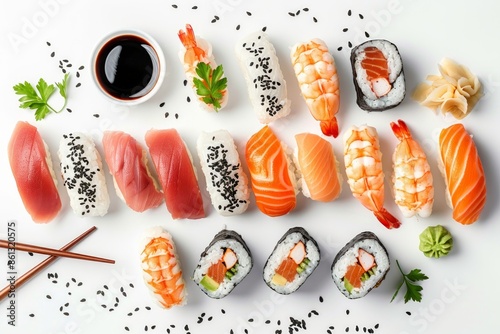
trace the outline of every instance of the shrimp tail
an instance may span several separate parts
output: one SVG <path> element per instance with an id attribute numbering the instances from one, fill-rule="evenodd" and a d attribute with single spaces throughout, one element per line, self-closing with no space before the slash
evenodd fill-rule
<path id="1" fill-rule="evenodd" d="M 339 132 L 338 125 L 336 117 L 334 117 L 330 120 L 324 120 L 320 122 L 320 125 L 322 133 L 327 136 L 332 136 L 335 138 L 338 136 Z"/>
<path id="2" fill-rule="evenodd" d="M 399 119 L 397 123 L 393 122 L 390 123 L 391 128 L 397 138 L 401 141 L 405 140 L 403 139 L 411 138 L 411 134 L 408 127 L 404 121 Z"/>
<path id="3" fill-rule="evenodd" d="M 399 228 L 401 224 L 397 218 L 396 218 L 391 214 L 384 208 L 383 208 L 379 211 L 374 211 L 374 213 L 377 218 L 386 228 L 390 229 L 395 228 Z"/>
<path id="4" fill-rule="evenodd" d="M 190 24 L 186 24 L 186 31 L 180 30 L 179 29 L 178 36 L 179 38 L 186 49 L 190 47 L 192 47 L 196 45 L 195 40 L 194 30 Z"/>

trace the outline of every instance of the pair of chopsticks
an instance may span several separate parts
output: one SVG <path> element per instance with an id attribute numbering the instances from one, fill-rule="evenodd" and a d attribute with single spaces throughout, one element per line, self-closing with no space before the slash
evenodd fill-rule
<path id="1" fill-rule="evenodd" d="M 16 279 L 15 284 L 16 289 L 38 273 L 59 257 L 66 257 L 108 263 L 115 263 L 115 261 L 107 259 L 76 253 L 69 252 L 67 251 L 77 244 L 97 229 L 95 226 L 94 226 L 67 244 L 59 250 L 43 247 L 19 243 L 15 243 L 15 249 L 18 250 L 49 255 L 49 257 L 37 265 L 20 277 Z M 7 296 L 11 287 L 9 285 L 0 291 L 0 301 Z M 11 248 L 8 242 L 0 239 L 0 248 Z"/>

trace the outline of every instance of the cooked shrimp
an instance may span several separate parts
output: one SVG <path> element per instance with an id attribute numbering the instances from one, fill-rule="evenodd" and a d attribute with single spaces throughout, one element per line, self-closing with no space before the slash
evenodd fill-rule
<path id="1" fill-rule="evenodd" d="M 344 158 L 348 182 L 354 197 L 361 201 L 364 206 L 373 212 L 379 221 L 387 228 L 398 228 L 401 223 L 383 207 L 384 197 L 384 174 L 382 170 L 381 153 L 376 128 L 365 125 L 358 128 L 354 126 L 347 131 L 344 136 Z"/>
<path id="2" fill-rule="evenodd" d="M 178 32 L 178 36 L 183 45 L 185 49 L 183 59 L 185 68 L 187 66 L 186 73 L 188 70 L 194 75 L 196 75 L 195 69 L 197 64 L 200 62 L 204 62 L 208 64 L 212 61 L 208 56 L 207 58 L 207 52 L 202 48 L 198 46 L 194 32 L 193 28 L 190 24 L 186 24 L 186 31 L 181 30 Z"/>
<path id="3" fill-rule="evenodd" d="M 186 301 L 185 285 L 173 242 L 170 234 L 160 228 L 156 228 L 152 230 L 150 239 L 145 246 L 141 256 L 142 268 L 144 272 L 144 278 L 145 282 L 155 295 L 161 305 L 165 308 L 169 308 L 176 305 L 183 305 Z"/>
<path id="4" fill-rule="evenodd" d="M 335 62 L 324 42 L 319 39 L 314 39 L 306 43 L 299 43 L 292 48 L 291 57 L 292 64 L 303 96 L 313 117 L 320 122 L 320 126 L 324 135 L 337 137 L 339 132 L 336 116 L 339 108 L 340 100 L 339 84 Z"/>
<path id="5" fill-rule="evenodd" d="M 393 165 L 394 169 L 393 180 L 394 193 L 395 201 L 405 217 L 411 217 L 417 214 L 422 217 L 428 217 L 432 211 L 434 192 L 433 183 L 433 179 L 426 156 L 419 144 L 413 138 L 405 122 L 398 120 L 398 123 L 391 122 L 391 127 L 395 135 L 400 141 L 395 150 L 393 156 Z"/>
<path id="6" fill-rule="evenodd" d="M 186 31 L 179 30 L 178 36 L 183 46 L 180 51 L 179 57 L 183 65 L 186 76 L 202 108 L 208 111 L 218 111 L 224 107 L 227 103 L 228 98 L 227 85 L 227 79 L 224 75 L 224 71 L 222 65 L 217 66 L 215 59 L 212 53 L 212 46 L 208 41 L 196 36 L 191 25 L 187 24 Z"/>

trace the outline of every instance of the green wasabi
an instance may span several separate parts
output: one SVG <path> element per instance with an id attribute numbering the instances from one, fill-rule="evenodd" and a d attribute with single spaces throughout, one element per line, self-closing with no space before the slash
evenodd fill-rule
<path id="1" fill-rule="evenodd" d="M 425 229 L 419 236 L 420 242 L 419 249 L 423 252 L 425 256 L 430 257 L 439 258 L 447 255 L 452 250 L 453 246 L 453 239 L 451 235 L 447 229 L 440 225 L 435 226 L 430 226 Z"/>

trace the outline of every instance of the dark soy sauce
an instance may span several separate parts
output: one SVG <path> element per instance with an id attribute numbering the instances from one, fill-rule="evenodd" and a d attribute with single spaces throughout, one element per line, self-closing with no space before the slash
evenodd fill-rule
<path id="1" fill-rule="evenodd" d="M 105 43 L 98 53 L 95 66 L 97 79 L 103 90 L 113 97 L 118 99 L 127 100 L 137 99 L 147 94 L 155 86 L 159 73 L 159 61 L 155 50 L 147 40 L 135 35 L 121 35 L 114 38 Z"/>

